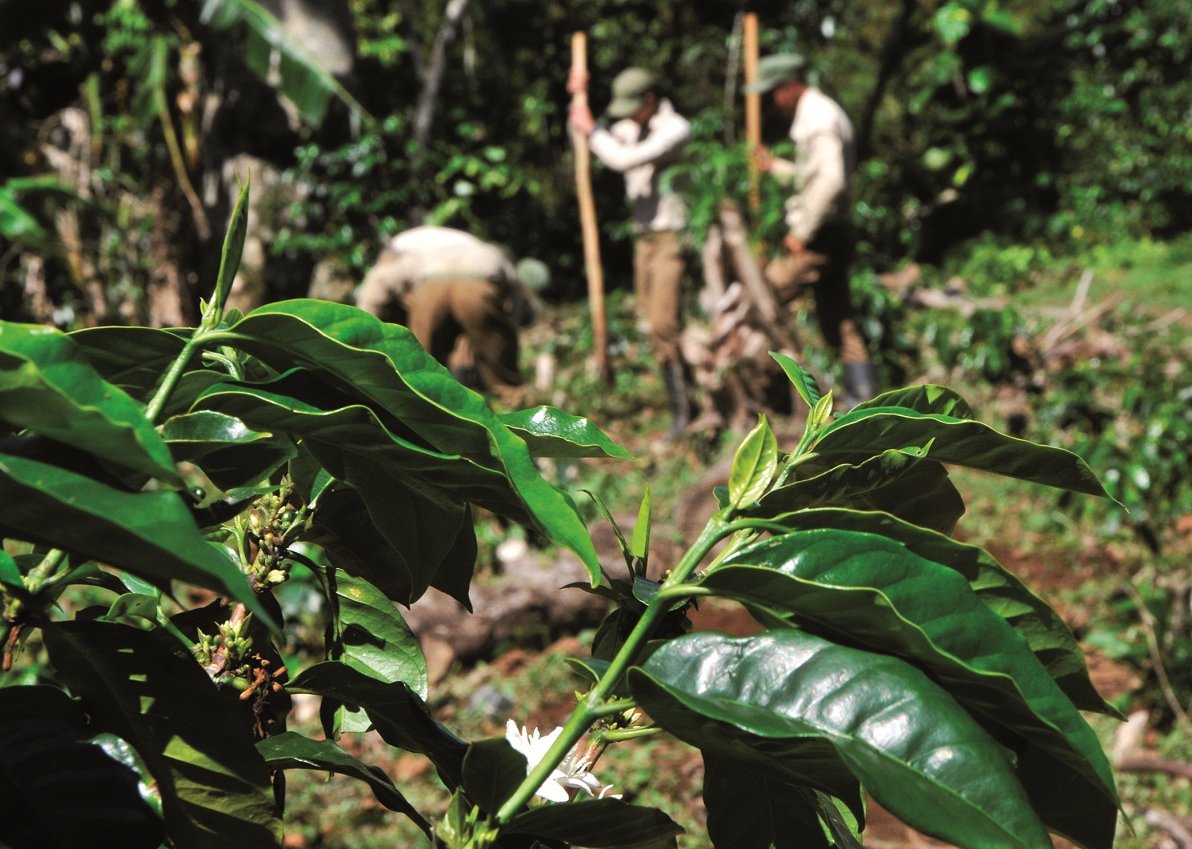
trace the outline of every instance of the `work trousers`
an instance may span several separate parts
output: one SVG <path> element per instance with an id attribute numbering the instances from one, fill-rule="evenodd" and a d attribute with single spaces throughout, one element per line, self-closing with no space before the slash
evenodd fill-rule
<path id="1" fill-rule="evenodd" d="M 508 313 L 505 295 L 497 285 L 486 279 L 463 277 L 447 277 L 422 280 L 414 284 L 404 298 L 408 327 L 425 349 L 439 362 L 446 364 L 461 333 L 469 340 L 479 375 L 485 389 L 498 393 L 524 383 L 518 367 L 519 351 L 517 334 Z"/>
<path id="2" fill-rule="evenodd" d="M 846 222 L 826 222 L 800 252 L 779 257 L 766 264 L 765 275 L 784 305 L 793 300 L 810 286 L 814 294 L 817 320 L 823 337 L 844 363 L 861 363 L 870 361 L 868 346 L 855 321 L 850 287 L 849 268 L 854 249 L 854 235 L 851 225 Z"/>
<path id="3" fill-rule="evenodd" d="M 634 258 L 635 291 L 639 307 L 650 326 L 650 342 L 659 363 L 681 360 L 679 346 L 682 326 L 681 311 L 681 288 L 685 265 L 680 234 L 676 231 L 654 231 L 636 236 Z"/>

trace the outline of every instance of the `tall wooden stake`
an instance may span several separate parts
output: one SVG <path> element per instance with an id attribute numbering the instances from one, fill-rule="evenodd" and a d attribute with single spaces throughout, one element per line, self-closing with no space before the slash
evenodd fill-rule
<path id="1" fill-rule="evenodd" d="M 760 207 L 760 175 L 756 161 L 752 154 L 752 149 L 761 144 L 761 94 L 752 93 L 745 96 L 746 139 L 751 149 L 749 160 L 750 191 L 749 198 L 750 209 L 756 213 Z M 758 19 L 756 13 L 746 13 L 743 23 L 743 66 L 746 86 L 757 80 L 759 57 Z"/>
<path id="2" fill-rule="evenodd" d="M 585 262 L 597 368 L 601 380 L 607 385 L 612 386 L 613 377 L 608 358 L 608 338 L 605 312 L 603 275 L 599 245 L 599 239 L 590 173 L 590 154 L 587 135 L 573 131 L 572 138 L 575 154 L 577 195 L 579 203 Z M 572 35 L 572 73 L 587 75 L 586 33 L 577 32 Z M 586 89 L 573 93 L 573 103 L 587 105 L 587 93 Z"/>

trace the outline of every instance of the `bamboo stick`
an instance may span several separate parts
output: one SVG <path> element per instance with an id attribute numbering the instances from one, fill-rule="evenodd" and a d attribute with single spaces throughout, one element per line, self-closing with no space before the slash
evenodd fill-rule
<path id="1" fill-rule="evenodd" d="M 761 144 L 761 94 L 751 93 L 745 95 L 746 138 L 750 148 L 749 165 L 750 190 L 749 197 L 750 210 L 756 213 L 760 207 L 760 174 L 753 150 Z M 757 80 L 759 58 L 758 19 L 756 13 L 746 13 L 743 25 L 743 64 L 746 86 Z"/>
<path id="2" fill-rule="evenodd" d="M 604 285 L 597 224 L 590 172 L 590 153 L 587 136 L 580 132 L 572 132 L 572 139 L 575 153 L 576 183 L 580 214 L 597 371 L 605 385 L 612 385 L 612 373 L 608 359 L 608 339 L 604 301 Z M 572 35 L 572 74 L 587 76 L 586 33 L 577 32 Z M 586 84 L 584 89 L 573 93 L 571 103 L 587 106 Z"/>

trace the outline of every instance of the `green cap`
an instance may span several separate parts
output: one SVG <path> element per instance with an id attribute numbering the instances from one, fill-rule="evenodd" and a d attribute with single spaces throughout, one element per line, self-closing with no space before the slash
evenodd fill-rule
<path id="1" fill-rule="evenodd" d="M 758 94 L 767 92 L 785 82 L 796 78 L 805 63 L 803 57 L 794 53 L 772 54 L 759 60 L 757 77 L 754 82 L 743 87 L 742 91 L 746 94 Z"/>
<path id="2" fill-rule="evenodd" d="M 624 70 L 615 77 L 612 84 L 612 99 L 605 112 L 608 117 L 616 119 L 626 118 L 642 106 L 645 94 L 655 89 L 656 81 L 654 74 L 644 68 L 631 67 Z"/>
<path id="3" fill-rule="evenodd" d="M 531 291 L 540 292 L 549 285 L 551 276 L 548 266 L 538 259 L 526 257 L 519 261 L 516 266 L 516 273 L 521 284 Z"/>

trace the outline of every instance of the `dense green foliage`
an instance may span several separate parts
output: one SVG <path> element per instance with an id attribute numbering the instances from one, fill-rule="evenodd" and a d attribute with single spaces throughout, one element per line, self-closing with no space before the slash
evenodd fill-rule
<path id="1" fill-rule="evenodd" d="M 740 140 L 739 11 L 735 4 L 601 2 L 545 5 L 523 0 L 465 6 L 463 19 L 449 28 L 439 5 L 352 0 L 357 63 L 352 75 L 333 80 L 271 28 L 270 17 L 251 1 L 118 0 L 46 4 L 35 13 L 4 5 L 0 65 L 20 72 L 0 75 L 0 178 L 56 175 L 65 195 L 31 183 L 8 183 L 0 194 L 3 236 L 47 258 L 52 300 L 85 321 L 155 312 L 146 295 L 162 267 L 200 268 L 212 253 L 202 249 L 231 203 L 219 173 L 229 158 L 245 152 L 286 168 L 298 201 L 279 219 L 273 250 L 296 264 L 292 274 L 270 284 L 273 298 L 305 293 L 303 262 L 336 254 L 359 273 L 382 238 L 418 220 L 458 225 L 511 246 L 515 253 L 550 258 L 560 297 L 578 294 L 579 251 L 565 122 L 569 35 L 581 29 L 590 33 L 593 102 L 605 103 L 610 75 L 629 62 L 666 68 L 674 101 L 702 128 L 695 163 L 728 156 Z M 816 79 L 842 101 L 858 126 L 863 159 L 857 194 L 864 258 L 878 270 L 909 255 L 935 262 L 959 239 L 982 231 L 1051 239 L 1054 251 L 1127 233 L 1168 235 L 1186 230 L 1192 178 L 1186 154 L 1188 18 L 1177 0 L 1144 4 L 1048 0 L 1002 4 L 963 0 L 906 3 L 758 3 L 764 51 L 796 48 L 809 54 Z M 614 285 L 629 262 L 620 237 L 621 188 L 615 175 L 601 173 L 596 182 Z M 281 49 L 279 85 L 312 123 L 294 131 L 272 91 L 252 73 L 268 70 L 267 44 Z M 735 175 L 701 170 L 692 186 L 695 206 L 742 187 Z M 5 315 L 19 317 L 22 268 L 10 259 L 2 265 Z M 64 140 L 63 107 L 80 108 L 85 124 Z M 435 47 L 444 44 L 440 81 L 428 95 Z M 82 293 L 93 278 L 111 290 L 105 304 Z M 56 147 L 78 163 L 69 176 L 49 155 Z M 54 215 L 71 209 L 80 222 L 66 231 Z M 786 128 L 767 124 L 767 142 L 781 141 Z M 95 273 L 78 262 L 91 255 Z"/>
<path id="2" fill-rule="evenodd" d="M 974 419 L 967 403 L 948 388 L 927 385 L 891 391 L 842 414 L 796 362 L 775 354 L 810 413 L 799 445 L 784 452 L 765 418 L 742 440 L 704 529 L 660 582 L 648 578 L 653 511 L 647 495 L 628 537 L 615 527 L 626 571 L 603 565 L 570 496 L 541 477 L 533 458 L 628 458 L 589 420 L 548 407 L 498 414 L 427 355 L 408 331 L 348 306 L 311 300 L 280 301 L 244 315 L 224 310 L 246 235 L 246 186 L 232 216 L 212 298 L 189 330 L 99 327 L 67 334 L 36 325 L 0 324 L 0 477 L 5 685 L 0 691 L 4 795 L 20 801 L 21 816 L 4 820 L 0 840 L 14 846 L 120 841 L 131 847 L 280 847 L 285 818 L 284 771 L 316 768 L 366 781 L 379 802 L 451 849 L 578 844 L 615 849 L 672 844 L 679 827 L 663 812 L 611 798 L 589 769 L 605 746 L 664 730 L 698 748 L 705 758 L 709 832 L 715 844 L 764 848 L 795 836 L 815 846 L 855 847 L 865 824 L 864 791 L 910 825 L 967 849 L 994 845 L 1046 849 L 1053 831 L 1089 849 L 1110 848 L 1119 804 L 1109 764 L 1080 710 L 1114 714 L 1091 685 L 1079 646 L 1055 612 L 985 551 L 950 538 L 964 505 L 946 469 L 962 465 L 1093 496 L 1105 493 L 1085 463 L 1067 451 L 1009 437 Z M 462 740 L 431 715 L 425 659 L 398 609 L 436 587 L 468 606 L 476 552 L 473 507 L 525 523 L 581 559 L 591 580 L 580 586 L 613 602 L 588 658 L 576 661 L 593 679 L 565 724 L 548 738 Z M 428 758 L 452 798 L 434 825 L 385 773 L 336 745 L 342 734 L 372 728 L 391 746 Z M 314 578 L 327 624 L 321 656 L 291 677 L 279 649 L 288 624 L 277 596 L 298 568 Z M 709 595 L 739 602 L 765 629 L 750 638 L 687 633 L 690 603 Z M 287 730 L 291 692 L 321 695 L 325 740 Z M 23 645 L 33 657 L 9 670 Z M 599 798 L 575 802 L 580 786 Z"/>

